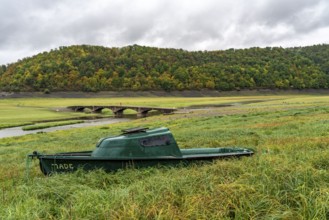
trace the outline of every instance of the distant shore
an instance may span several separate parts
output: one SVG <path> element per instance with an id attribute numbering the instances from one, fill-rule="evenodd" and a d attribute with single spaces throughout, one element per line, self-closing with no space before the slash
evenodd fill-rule
<path id="1" fill-rule="evenodd" d="M 275 94 L 279 95 L 281 94 L 285 95 L 290 94 L 318 94 L 329 95 L 329 89 L 315 89 L 293 90 L 266 89 L 265 89 L 259 89 L 255 90 L 250 90 L 228 91 L 206 90 L 197 90 L 175 91 L 168 92 L 164 91 L 112 91 L 90 92 L 52 92 L 48 94 L 41 92 L 0 92 L 0 99 L 7 98 L 38 98 L 36 97 L 45 98 L 91 98 L 122 97 L 215 97 L 226 96 L 257 95 L 271 95 Z"/>

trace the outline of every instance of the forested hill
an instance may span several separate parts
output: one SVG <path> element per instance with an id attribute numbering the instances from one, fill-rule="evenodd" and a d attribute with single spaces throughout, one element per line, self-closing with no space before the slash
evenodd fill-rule
<path id="1" fill-rule="evenodd" d="M 270 47 L 266 48 L 232 49 L 221 51 L 203 51 L 191 52 L 178 49 L 162 49 L 135 45 L 121 48 L 109 48 L 97 46 L 76 46 L 64 47 L 39 54 L 0 68 L 0 91 L 42 91 L 46 92 L 57 91 L 102 91 L 111 90 L 115 91 L 122 90 L 186 90 L 207 89 L 226 90 L 268 88 L 292 89 L 315 88 L 329 88 L 329 45 L 319 45 L 306 47 L 286 48 Z"/>

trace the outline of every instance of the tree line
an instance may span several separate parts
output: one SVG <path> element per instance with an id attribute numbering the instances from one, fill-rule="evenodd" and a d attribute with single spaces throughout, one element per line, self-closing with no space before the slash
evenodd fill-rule
<path id="1" fill-rule="evenodd" d="M 325 89 L 329 87 L 329 45 L 324 44 L 305 47 L 284 48 L 278 47 L 271 47 L 261 48 L 257 47 L 246 49 L 232 49 L 216 51 L 196 51 L 192 52 L 179 49 L 164 49 L 134 45 L 120 48 L 110 48 L 86 45 L 63 47 L 22 59 L 14 63 L 0 66 L 0 91 L 12 91 L 16 92 L 31 91 L 41 91 L 45 92 L 58 91 L 84 91 L 89 92 L 131 90 L 163 90 L 167 91 L 178 90 L 196 90 L 200 89 L 223 90 L 258 89 L 263 88 L 276 89 L 302 89 L 306 88 Z"/>

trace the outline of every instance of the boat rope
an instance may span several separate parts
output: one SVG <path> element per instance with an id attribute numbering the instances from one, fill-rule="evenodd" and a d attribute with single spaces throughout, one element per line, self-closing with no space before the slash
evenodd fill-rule
<path id="1" fill-rule="evenodd" d="M 26 167 L 25 178 L 27 182 L 29 180 L 30 166 L 32 162 L 33 157 L 32 157 L 29 155 L 27 155 L 26 158 Z"/>
<path id="2" fill-rule="evenodd" d="M 25 178 L 27 182 L 29 179 L 30 168 L 33 158 L 39 158 L 40 154 L 36 151 L 35 150 L 32 154 L 28 154 L 26 157 L 26 165 Z"/>

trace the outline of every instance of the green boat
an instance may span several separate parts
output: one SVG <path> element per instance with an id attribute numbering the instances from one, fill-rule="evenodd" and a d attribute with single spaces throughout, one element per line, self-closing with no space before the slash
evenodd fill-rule
<path id="1" fill-rule="evenodd" d="M 172 134 L 168 128 L 163 127 L 155 129 L 139 128 L 133 128 L 125 130 L 120 135 L 103 138 L 96 144 L 96 148 L 92 151 L 73 152 L 69 152 L 53 154 L 41 154 L 36 151 L 28 155 L 28 158 L 38 158 L 40 163 L 40 169 L 46 175 L 53 173 L 59 173 L 76 171 L 78 169 L 88 170 L 99 169 L 103 169 L 106 171 L 115 171 L 119 169 L 131 167 L 136 168 L 146 167 L 160 165 L 167 165 L 171 166 L 181 164 L 189 164 L 196 161 L 209 161 L 220 158 L 229 157 L 251 156 L 254 152 L 251 149 L 230 147 L 220 148 L 203 148 L 181 149 L 180 150 Z"/>

